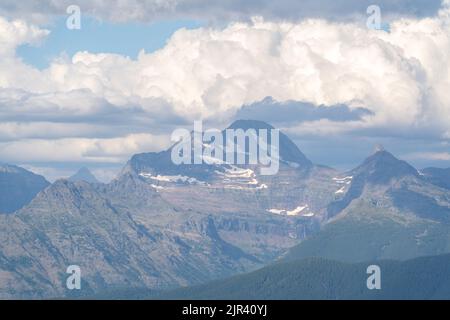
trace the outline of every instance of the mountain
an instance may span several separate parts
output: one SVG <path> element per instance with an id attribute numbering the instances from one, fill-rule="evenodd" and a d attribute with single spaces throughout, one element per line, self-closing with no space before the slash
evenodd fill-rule
<path id="1" fill-rule="evenodd" d="M 300 150 L 291 139 L 284 134 L 285 133 L 280 132 L 279 143 L 280 159 L 286 163 L 294 163 L 303 168 L 309 168 L 313 166 L 313 164 Z M 264 129 L 269 131 L 275 129 L 274 127 L 262 121 L 250 120 L 236 120 L 226 129 L 231 129 L 236 130 L 240 129 L 245 131 L 250 129 L 259 130 Z"/>
<path id="2" fill-rule="evenodd" d="M 178 143 L 165 151 L 135 155 L 129 160 L 118 177 L 107 185 L 79 181 L 59 180 L 38 193 L 30 203 L 11 215 L 0 215 L 0 298 L 40 298 L 71 297 L 75 295 L 92 296 L 105 291 L 139 288 L 153 292 L 184 286 L 191 286 L 256 270 L 277 261 L 289 261 L 312 257 L 319 257 L 351 263 L 387 259 L 404 260 L 420 256 L 450 253 L 450 191 L 431 182 L 421 173 L 383 149 L 379 149 L 355 169 L 342 174 L 331 168 L 313 164 L 288 137 L 281 133 L 278 149 L 279 170 L 272 175 L 262 175 L 260 163 L 211 162 L 200 164 L 173 164 L 171 156 Z M 78 292 L 68 291 L 65 286 L 66 270 L 69 265 L 78 265 L 82 271 L 82 290 Z M 273 128 L 268 124 L 259 121 L 241 120 L 233 123 L 228 129 L 245 131 L 251 129 L 260 130 Z M 248 154 L 248 147 L 234 151 L 233 158 Z M 202 150 L 208 147 L 211 141 L 202 141 Z"/>
<path id="3" fill-rule="evenodd" d="M 237 168 L 244 169 L 251 169 L 254 171 L 259 171 L 261 165 L 251 165 L 246 157 L 246 164 L 220 163 L 212 161 L 214 163 L 190 164 L 174 164 L 171 158 L 173 146 L 167 150 L 160 152 L 144 153 L 133 156 L 127 165 L 126 170 L 142 173 L 188 177 L 198 180 L 197 183 L 202 183 L 213 182 L 217 180 L 223 180 L 223 175 L 229 171 Z M 279 139 L 279 159 L 282 165 L 294 168 L 298 171 L 306 172 L 314 167 L 312 163 L 286 135 L 280 132 Z M 223 143 L 220 150 L 225 153 L 227 140 L 227 130 L 243 130 L 243 133 L 254 129 L 258 138 L 260 130 L 266 130 L 269 132 L 275 128 L 270 125 L 262 121 L 246 120 L 237 120 L 221 132 Z M 239 152 L 245 152 L 248 156 L 248 144 L 246 150 L 235 151 L 235 155 L 234 160 Z M 202 152 L 207 144 L 203 143 Z M 216 158 L 222 160 L 222 154 Z M 192 152 L 193 154 L 194 143 L 192 143 Z M 193 133 L 191 133 L 191 139 L 193 140 Z"/>
<path id="4" fill-rule="evenodd" d="M 111 288 L 144 286 L 157 289 L 197 283 L 259 267 L 257 259 L 225 241 L 218 235 L 214 222 L 210 217 L 193 212 L 183 212 L 162 200 L 154 190 L 143 182 L 130 177 L 126 177 L 109 185 L 94 185 L 83 182 L 57 181 L 38 195 L 27 207 L 12 215 L 0 217 L 0 267 L 2 271 L 0 291 L 0 298 L 36 298 L 69 296 L 73 293 L 65 289 L 66 269 L 69 265 L 78 265 L 82 271 L 82 294 L 89 294 Z"/>
<path id="5" fill-rule="evenodd" d="M 35 174 L 20 167 L 6 164 L 0 164 L 0 213 L 11 213 L 21 208 L 29 203 L 36 195 L 38 193 L 49 185 L 49 183 L 44 177 Z"/>
<path id="6" fill-rule="evenodd" d="M 417 177 L 419 172 L 405 161 L 398 160 L 390 153 L 381 148 L 369 157 L 360 165 L 345 175 L 342 181 L 345 183 L 340 191 L 341 194 L 345 194 L 343 198 L 331 203 L 328 207 L 328 213 L 329 217 L 335 216 L 350 204 L 355 199 L 361 196 L 367 185 L 368 186 L 380 186 L 389 185 L 392 181 L 401 179 L 408 176 L 413 177 Z M 345 185 L 349 186 L 347 191 Z"/>
<path id="7" fill-rule="evenodd" d="M 290 260 L 314 256 L 352 262 L 385 259 L 408 259 L 425 255 L 435 255 L 450 252 L 450 195 L 447 190 L 432 184 L 407 163 L 396 158 L 387 151 L 381 150 L 370 156 L 360 166 L 341 177 L 342 186 L 340 196 L 328 205 L 329 222 L 319 232 L 300 244 L 290 249 L 284 258 Z"/>
<path id="8" fill-rule="evenodd" d="M 382 149 L 377 151 L 366 159 L 362 164 L 350 172 L 351 175 L 362 180 L 366 183 L 379 184 L 379 185 L 386 184 L 396 178 L 401 178 L 407 176 L 418 176 L 418 171 L 406 162 L 398 159 L 386 150 Z"/>
<path id="9" fill-rule="evenodd" d="M 272 265 L 248 274 L 240 275 L 227 279 L 212 282 L 204 285 L 179 289 L 157 295 L 156 299 L 233 300 L 313 300 L 317 299 L 340 300 L 350 299 L 365 300 L 385 300 L 450 299 L 450 255 L 423 257 L 402 262 L 398 261 L 381 261 L 350 264 L 319 258 L 313 258 Z M 368 266 L 374 264 L 379 265 L 381 272 L 381 290 L 369 290 L 366 284 L 369 276 L 366 272 Z M 145 298 L 145 292 L 141 292 L 139 298 Z"/>
<path id="10" fill-rule="evenodd" d="M 313 164 L 286 135 L 280 133 L 279 153 L 280 157 L 280 165 L 278 173 L 274 175 L 261 175 L 259 164 L 206 163 L 194 165 L 188 164 L 175 165 L 171 160 L 171 152 L 173 147 L 161 152 L 140 154 L 133 156 L 126 166 L 124 172 L 138 177 L 153 187 L 164 200 L 180 208 L 213 216 L 219 233 L 223 239 L 253 255 L 262 261 L 269 261 L 277 257 L 288 248 L 318 229 L 325 217 L 327 204 L 334 199 L 334 192 L 336 185 L 332 178 L 338 174 L 335 170 Z M 269 124 L 259 121 L 239 120 L 231 124 L 227 129 L 237 130 L 262 129 L 274 129 Z M 226 128 L 221 134 L 226 134 Z"/>
<path id="11" fill-rule="evenodd" d="M 279 173 L 271 176 L 260 175 L 258 165 L 212 164 L 175 166 L 171 161 L 170 154 L 173 147 L 161 152 L 136 155 L 131 158 L 118 178 L 107 184 L 92 184 L 82 181 L 59 180 L 46 188 L 26 206 L 11 216 L 0 216 L 0 298 L 19 298 L 68 297 L 76 294 L 65 289 L 66 269 L 69 265 L 79 265 L 82 271 L 82 295 L 90 295 L 112 288 L 130 288 L 141 287 L 158 290 L 196 284 L 257 269 L 277 259 L 280 254 L 320 228 L 328 202 L 332 200 L 336 183 L 332 179 L 337 173 L 332 169 L 313 165 L 286 136 L 280 135 L 280 155 L 289 159 L 281 161 Z M 235 128 L 246 128 L 251 122 L 235 122 Z M 258 123 L 259 128 L 269 125 Z"/>
<path id="12" fill-rule="evenodd" d="M 100 183 L 97 179 L 91 172 L 88 168 L 84 167 L 83 167 L 79 169 L 75 174 L 68 178 L 68 180 L 73 182 L 80 181 L 84 181 L 90 183 Z"/>

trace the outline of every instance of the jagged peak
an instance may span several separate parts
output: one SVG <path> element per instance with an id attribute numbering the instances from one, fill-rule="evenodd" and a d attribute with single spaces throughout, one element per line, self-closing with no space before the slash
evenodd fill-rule
<path id="1" fill-rule="evenodd" d="M 252 129 L 257 129 L 255 130 L 264 129 L 270 130 L 274 129 L 274 127 L 268 123 L 263 121 L 258 120 L 242 119 L 238 119 L 240 120 L 235 120 L 229 127 L 228 125 L 228 129 L 241 129 L 245 130 Z"/>
<path id="2" fill-rule="evenodd" d="M 86 167 L 82 167 L 73 175 L 66 180 L 73 181 L 84 181 L 90 183 L 100 183 L 93 173 Z"/>
<path id="3" fill-rule="evenodd" d="M 408 164 L 404 161 L 399 159 L 390 152 L 384 149 L 384 148 L 380 148 L 377 150 L 364 160 L 363 165 L 366 164 L 374 162 L 381 162 L 400 163 L 404 163 Z"/>
<path id="4" fill-rule="evenodd" d="M 383 145 L 381 144 L 376 144 L 374 147 L 374 149 L 373 154 L 377 154 L 376 153 L 385 151 L 385 149 Z"/>
<path id="5" fill-rule="evenodd" d="M 165 172 L 166 173 L 176 174 L 180 170 L 190 170 L 189 174 L 193 175 L 194 178 L 196 174 L 200 176 L 204 175 L 205 171 L 212 170 L 209 165 L 205 165 L 201 167 L 195 166 L 195 168 L 188 166 L 176 166 L 171 163 L 171 153 L 173 146 L 166 150 L 161 152 L 142 153 L 132 156 L 120 174 L 124 174 L 130 170 L 137 172 L 144 170 L 151 172 L 153 169 Z M 297 167 L 304 169 L 310 169 L 314 164 L 303 154 L 295 143 L 286 135 L 280 132 L 279 137 L 279 156 L 282 162 L 287 163 L 290 165 L 298 165 Z M 269 129 L 270 130 L 276 129 L 271 125 L 265 121 L 240 119 L 233 122 L 227 129 L 241 129 L 245 131 L 249 129 L 256 129 L 254 130 L 265 129 L 269 131 L 266 133 L 270 135 Z M 222 130 L 223 134 L 227 134 L 225 130 Z M 209 174 L 214 172 L 213 170 Z"/>
<path id="6" fill-rule="evenodd" d="M 39 200 L 46 199 L 47 202 L 49 198 L 56 201 L 61 201 L 61 197 L 65 198 L 69 197 L 70 199 L 78 201 L 82 196 L 83 194 L 95 192 L 95 190 L 89 182 L 83 181 L 70 181 L 67 179 L 58 179 L 50 185 L 39 194 L 37 196 L 34 200 Z"/>
<path id="7" fill-rule="evenodd" d="M 378 183 L 385 183 L 395 177 L 400 177 L 409 175 L 413 176 L 417 176 L 418 174 L 417 170 L 411 165 L 405 161 L 397 158 L 384 148 L 380 149 L 365 159 L 363 163 L 351 171 L 351 175 L 362 175 L 367 176 L 370 181 Z"/>

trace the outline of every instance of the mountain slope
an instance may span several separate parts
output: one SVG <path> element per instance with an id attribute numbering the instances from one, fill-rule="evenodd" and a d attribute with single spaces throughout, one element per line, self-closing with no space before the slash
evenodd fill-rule
<path id="1" fill-rule="evenodd" d="M 391 299 L 395 300 L 420 299 L 450 299 L 450 272 L 448 268 L 450 261 L 450 255 L 424 257 L 402 262 L 394 261 L 379 261 L 375 263 L 381 270 L 381 290 L 368 290 L 366 283 L 369 276 L 366 272 L 367 268 L 372 262 L 349 264 L 318 258 L 313 258 L 285 263 L 272 265 L 248 274 L 241 275 L 200 286 L 178 289 L 158 296 L 157 299 L 203 299 L 272 300 L 283 299 L 287 300 L 342 299 Z"/>
<path id="2" fill-rule="evenodd" d="M 35 174 L 22 168 L 12 165 L 0 164 L 0 213 L 11 213 L 21 208 L 30 202 L 36 195 L 38 193 L 49 185 L 49 183 L 44 177 Z"/>
<path id="3" fill-rule="evenodd" d="M 313 163 L 304 155 L 291 139 L 284 134 L 285 133 L 280 132 L 279 142 L 280 160 L 290 163 L 297 163 L 300 167 L 307 168 L 312 167 Z M 268 131 L 273 130 L 274 127 L 262 121 L 250 120 L 236 120 L 226 129 L 241 129 L 245 131 L 250 129 L 259 130 L 264 129 Z"/>
<path id="4" fill-rule="evenodd" d="M 58 181 L 39 194 L 30 205 L 11 216 L 0 217 L 0 263 L 1 275 L 0 298 L 36 298 L 69 296 L 73 293 L 65 289 L 66 268 L 70 265 L 79 265 L 82 271 L 82 294 L 89 294 L 110 288 L 143 286 L 156 289 L 203 282 L 221 276 L 225 276 L 251 269 L 259 265 L 257 259 L 221 239 L 217 233 L 213 220 L 200 214 L 176 211 L 139 180 L 129 180 L 119 181 L 113 185 L 96 187 L 85 182 Z M 151 201 L 152 205 L 135 214 L 133 199 L 135 193 L 129 198 L 115 199 L 114 205 L 107 197 L 107 193 L 114 193 L 133 187 L 147 197 L 140 197 L 142 201 Z"/>
<path id="5" fill-rule="evenodd" d="M 333 218 L 320 232 L 298 245 L 290 249 L 285 259 L 295 259 L 315 256 L 353 262 L 375 259 L 407 259 L 419 256 L 440 254 L 450 252 L 450 198 L 447 190 L 438 187 L 423 179 L 413 167 L 404 162 L 397 159 L 385 151 L 380 151 L 370 157 L 360 166 L 348 174 L 351 182 L 342 198 L 331 203 L 328 207 L 328 215 Z"/>
<path id="6" fill-rule="evenodd" d="M 351 183 L 343 198 L 333 202 L 328 207 L 328 216 L 332 217 L 336 215 L 344 209 L 355 199 L 362 195 L 366 186 L 378 187 L 382 188 L 388 185 L 395 180 L 401 179 L 408 176 L 413 177 L 417 177 L 418 173 L 416 169 L 404 161 L 399 160 L 390 153 L 384 150 L 379 150 L 370 156 L 360 165 L 345 175 Z"/>

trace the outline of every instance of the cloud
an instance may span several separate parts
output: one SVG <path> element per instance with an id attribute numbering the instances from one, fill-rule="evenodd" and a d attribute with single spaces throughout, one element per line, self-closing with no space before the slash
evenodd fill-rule
<path id="1" fill-rule="evenodd" d="M 450 84 L 450 11 L 446 4 L 437 16 L 429 18 L 399 18 L 391 22 L 390 32 L 370 30 L 353 22 L 339 23 L 322 19 L 307 19 L 296 22 L 272 21 L 256 18 L 249 22 L 231 23 L 222 28 L 204 27 L 192 30 L 181 29 L 170 38 L 164 48 L 152 53 L 141 52 L 135 60 L 118 54 L 79 52 L 72 57 L 62 57 L 53 61 L 47 69 L 39 70 L 22 62 L 14 53 L 15 48 L 24 43 L 39 41 L 49 32 L 27 23 L 0 19 L 0 39 L 9 48 L 0 52 L 0 156 L 11 162 L 38 161 L 61 161 L 112 162 L 123 161 L 133 153 L 161 148 L 171 129 L 201 119 L 226 123 L 245 105 L 251 105 L 269 96 L 278 102 L 289 101 L 280 108 L 301 108 L 302 116 L 296 116 L 297 122 L 286 127 L 294 132 L 323 135 L 365 131 L 369 136 L 388 131 L 394 136 L 400 133 L 448 140 L 450 116 L 448 88 Z M 254 109 L 266 118 L 272 114 L 268 106 Z M 148 131 L 157 136 L 147 136 Z"/>
<path id="2" fill-rule="evenodd" d="M 450 161 L 450 153 L 448 152 L 414 152 L 416 153 L 412 153 L 405 156 L 408 159 L 414 159 L 412 160 L 421 159 L 443 161 Z"/>
<path id="3" fill-rule="evenodd" d="M 155 107 L 141 102 L 147 99 L 159 99 L 171 106 L 177 115 L 189 119 L 204 118 L 233 113 L 242 105 L 258 101 L 269 95 L 278 101 L 291 100 L 305 101 L 318 105 L 329 105 L 347 103 L 351 108 L 360 105 L 369 108 L 381 108 L 388 106 L 382 116 L 398 117 L 398 121 L 409 121 L 414 115 L 400 115 L 404 105 L 409 105 L 413 108 L 422 103 L 426 91 L 420 77 L 425 77 L 425 71 L 420 61 L 414 57 L 408 57 L 397 46 L 388 42 L 394 35 L 371 31 L 351 25 L 334 24 L 321 20 L 309 20 L 299 24 L 283 23 L 279 24 L 256 20 L 252 24 L 234 23 L 224 29 L 205 28 L 177 31 L 163 49 L 151 54 L 141 53 L 136 60 L 112 54 L 94 54 L 79 51 L 71 60 L 58 60 L 27 82 L 16 72 L 5 72 L 4 76 L 7 87 L 40 94 L 29 98 L 40 104 L 45 99 L 58 106 L 65 104 L 64 110 L 70 114 L 72 108 L 81 114 L 97 107 L 101 113 L 100 103 L 125 108 L 136 103 L 146 112 Z M 88 99 L 77 96 L 73 92 L 84 92 L 93 96 Z"/>
<path id="4" fill-rule="evenodd" d="M 50 16 L 65 15 L 67 6 L 75 4 L 79 5 L 83 13 L 102 19 L 121 22 L 130 21 L 141 21 L 146 22 L 170 18 L 190 18 L 214 21 L 226 21 L 247 20 L 254 16 L 262 16 L 267 19 L 296 21 L 307 18 L 323 18 L 333 20 L 339 20 L 365 16 L 367 7 L 374 2 L 369 0 L 347 0 L 343 1 L 329 0 L 281 0 L 277 1 L 263 0 L 259 1 L 237 0 L 224 1 L 220 0 L 139 0 L 124 1 L 118 0 L 63 0 L 59 1 L 43 0 L 29 0 L 25 1 L 3 0 L 0 4 L 0 14 L 10 17 L 26 17 L 30 21 L 36 21 L 40 22 L 48 20 Z M 380 6 L 384 16 L 392 16 L 405 15 L 422 17 L 435 15 L 440 6 L 440 0 L 379 0 L 375 3 Z"/>
<path id="5" fill-rule="evenodd" d="M 4 58 L 13 56 L 16 47 L 21 44 L 37 44 L 49 34 L 49 30 L 41 29 L 33 25 L 30 25 L 25 22 L 21 20 L 17 20 L 9 21 L 4 18 L 0 17 L 0 54 Z"/>
<path id="6" fill-rule="evenodd" d="M 194 30 L 178 30 L 163 49 L 151 54 L 142 52 L 136 60 L 112 54 L 93 54 L 86 52 L 79 52 L 70 60 L 55 61 L 50 67 L 42 72 L 38 82 L 26 85 L 12 73 L 8 82 L 16 88 L 43 93 L 49 90 L 66 93 L 78 90 L 86 90 L 110 104 L 124 109 L 136 103 L 146 112 L 155 107 L 140 103 L 146 99 L 159 99 L 173 108 L 173 113 L 185 119 L 214 118 L 233 115 L 243 104 L 250 104 L 269 95 L 279 101 L 293 100 L 306 102 L 317 105 L 330 105 L 345 104 L 351 109 L 362 107 L 371 110 L 375 115 L 368 125 L 377 126 L 395 125 L 399 127 L 424 127 L 432 123 L 442 127 L 448 119 L 447 100 L 448 75 L 444 74 L 449 60 L 445 53 L 449 51 L 449 34 L 445 14 L 445 9 L 437 19 L 401 19 L 392 23 L 390 33 L 365 29 L 350 23 L 344 24 L 311 19 L 297 23 L 274 23 L 256 19 L 251 23 L 234 23 L 223 29 L 201 28 Z M 48 100 L 56 101 L 54 96 Z"/>
<path id="7" fill-rule="evenodd" d="M 64 138 L 51 140 L 45 139 L 24 139 L 8 142 L 0 142 L 0 153 L 3 162 L 19 162 L 24 163 L 37 162 L 77 162 L 94 163 L 98 162 L 103 163 L 123 163 L 127 161 L 130 154 L 134 154 L 143 150 L 152 151 L 158 151 L 169 146 L 170 141 L 168 137 L 149 134 L 134 134 L 123 137 L 104 139 L 68 138 Z"/>
<path id="8" fill-rule="evenodd" d="M 276 126 L 283 125 L 292 125 L 324 119 L 336 122 L 343 122 L 363 120 L 363 118 L 372 116 L 373 114 L 370 110 L 363 108 L 358 108 L 350 109 L 347 105 L 317 106 L 313 104 L 295 101 L 289 101 L 279 102 L 274 100 L 270 97 L 266 97 L 264 100 L 248 105 L 243 106 L 235 115 L 235 119 L 248 119 L 259 120 L 269 122 Z"/>

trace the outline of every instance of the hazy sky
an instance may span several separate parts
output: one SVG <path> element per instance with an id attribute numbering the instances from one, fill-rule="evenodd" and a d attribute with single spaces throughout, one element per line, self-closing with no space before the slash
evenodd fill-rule
<path id="1" fill-rule="evenodd" d="M 238 118 L 251 118 L 269 121 L 290 135 L 307 156 L 315 162 L 346 169 L 356 166 L 377 143 L 420 168 L 429 165 L 450 167 L 450 2 L 409 0 L 372 1 L 356 0 L 283 0 L 279 1 L 227 0 L 42 1 L 26 0 L 22 1 L 2 0 L 0 4 L 0 161 L 23 165 L 52 179 L 69 175 L 82 166 L 89 166 L 102 181 L 111 178 L 134 153 L 158 151 L 169 146 L 171 130 L 181 127 L 190 128 L 194 120 L 202 119 L 212 126 L 221 128 Z M 78 5 L 81 10 L 81 30 L 69 30 L 66 25 L 68 5 Z M 367 28 L 367 6 L 377 4 L 381 11 L 381 30 Z"/>

